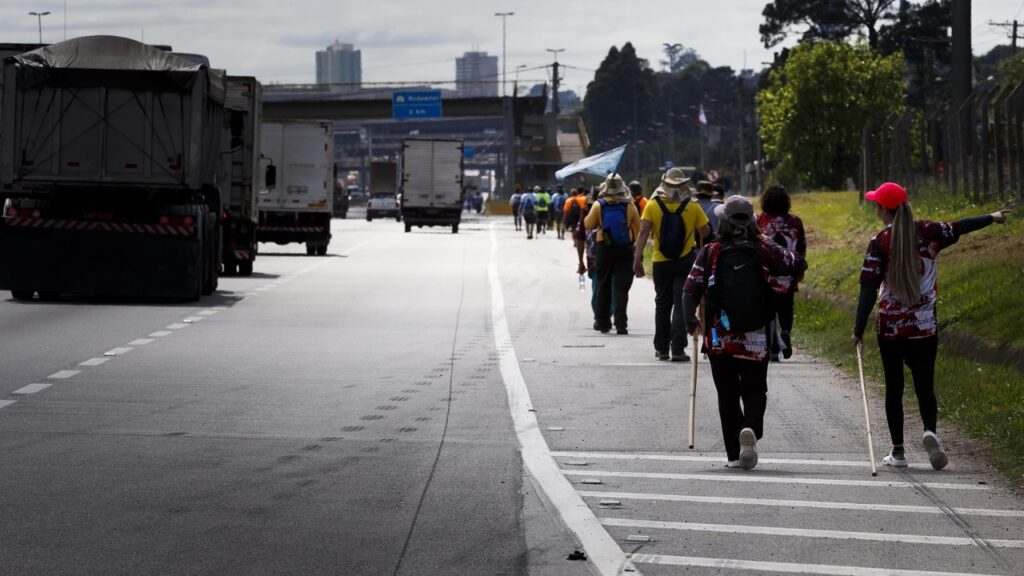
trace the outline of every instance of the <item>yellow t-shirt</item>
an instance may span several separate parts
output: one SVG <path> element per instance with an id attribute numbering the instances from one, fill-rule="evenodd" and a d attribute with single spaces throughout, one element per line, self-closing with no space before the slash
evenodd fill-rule
<path id="1" fill-rule="evenodd" d="M 687 237 L 685 242 L 683 251 L 680 257 L 687 255 L 696 245 L 696 231 L 700 228 L 709 224 L 709 220 L 698 202 L 691 199 L 681 215 L 684 223 Z M 654 249 L 652 257 L 652 262 L 664 262 L 670 260 L 660 252 L 660 232 L 662 219 L 664 215 L 658 203 L 652 198 L 644 209 L 641 219 L 652 223 L 651 235 L 654 242 Z M 681 202 L 672 202 L 663 199 L 666 209 L 671 213 L 678 209 Z"/>

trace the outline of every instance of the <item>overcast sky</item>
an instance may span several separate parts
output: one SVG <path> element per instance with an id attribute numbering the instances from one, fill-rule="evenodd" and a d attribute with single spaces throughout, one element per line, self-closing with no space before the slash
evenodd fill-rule
<path id="1" fill-rule="evenodd" d="M 693 48 L 712 65 L 757 69 L 772 56 L 760 44 L 757 30 L 766 0 L 401 0 L 67 0 L 0 0 L 0 42 L 36 42 L 38 20 L 27 12 L 51 11 L 42 20 L 44 42 L 64 40 L 66 15 L 67 37 L 97 34 L 114 34 L 172 46 L 178 51 L 207 54 L 213 65 L 239 75 L 255 75 L 264 82 L 307 83 L 314 81 L 314 53 L 336 39 L 354 44 L 362 50 L 363 82 L 453 81 L 456 57 L 474 48 L 500 56 L 502 49 L 501 19 L 494 12 L 515 12 L 508 18 L 507 69 L 510 84 L 517 66 L 533 67 L 551 63 L 550 49 L 564 48 L 559 61 L 581 69 L 565 69 L 565 87 L 578 91 L 588 83 L 611 46 L 632 42 L 640 55 L 657 68 L 663 43 L 679 43 Z M 1004 21 L 1024 16 L 1024 0 L 974 0 L 971 7 L 974 53 L 984 53 L 998 43 L 1008 42 L 1005 29 L 988 26 L 989 20 Z M 522 71 L 519 81 L 530 84 L 547 79 L 546 70 Z"/>

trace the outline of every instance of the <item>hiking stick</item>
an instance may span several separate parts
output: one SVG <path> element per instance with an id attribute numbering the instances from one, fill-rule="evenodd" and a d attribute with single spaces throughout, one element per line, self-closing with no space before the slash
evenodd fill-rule
<path id="1" fill-rule="evenodd" d="M 877 476 L 877 473 L 873 448 L 869 411 L 866 394 L 862 355 L 862 346 L 859 342 L 856 348 L 861 388 L 864 410 L 867 434 L 867 440 L 871 471 L 872 476 Z"/>
<path id="2" fill-rule="evenodd" d="M 695 400 L 698 374 L 699 338 L 698 334 L 693 334 L 693 340 L 692 359 L 691 384 L 689 398 L 689 434 L 688 441 L 689 449 L 694 449 L 695 423 Z"/>

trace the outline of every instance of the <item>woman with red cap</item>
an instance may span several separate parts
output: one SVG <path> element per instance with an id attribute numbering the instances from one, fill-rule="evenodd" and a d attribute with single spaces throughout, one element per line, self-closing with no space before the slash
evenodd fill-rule
<path id="1" fill-rule="evenodd" d="M 883 464 L 895 467 L 906 467 L 903 432 L 904 364 L 910 369 L 924 427 L 923 444 L 933 468 L 942 469 L 949 462 L 943 446 L 936 433 L 937 403 L 934 391 L 934 369 L 937 352 L 937 270 L 936 259 L 939 252 L 957 242 L 960 236 L 979 230 L 993 223 L 1005 223 L 1005 210 L 982 216 L 971 217 L 949 222 L 915 221 L 905 189 L 888 181 L 864 197 L 875 204 L 876 215 L 887 226 L 875 236 L 868 245 L 860 278 L 861 287 L 853 336 L 855 346 L 861 343 L 869 315 L 878 298 L 877 338 L 885 377 L 886 393 L 885 404 L 887 421 L 893 445 L 891 452 L 883 458 Z"/>

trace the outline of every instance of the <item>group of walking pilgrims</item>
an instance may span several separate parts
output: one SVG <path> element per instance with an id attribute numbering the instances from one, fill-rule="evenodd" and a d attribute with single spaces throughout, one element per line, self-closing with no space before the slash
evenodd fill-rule
<path id="1" fill-rule="evenodd" d="M 647 199 L 639 182 L 625 183 L 619 174 L 611 174 L 599 186 L 549 193 L 538 186 L 510 198 L 516 231 L 525 227 L 528 240 L 555 228 L 560 239 L 569 231 L 576 251 L 582 291 L 586 273 L 592 282 L 593 329 L 602 333 L 628 334 L 627 306 L 633 279 L 645 277 L 644 252 L 652 240 L 651 265 L 655 295 L 654 355 L 660 361 L 690 362 L 686 350 L 689 336 L 702 341 L 701 351 L 709 361 L 717 393 L 727 467 L 749 469 L 757 466 L 757 441 L 763 437 L 769 363 L 791 358 L 795 294 L 806 270 L 806 238 L 802 220 L 791 212 L 790 196 L 783 186 L 770 186 L 761 194 L 759 215 L 751 199 L 738 194 L 726 198 L 724 188 L 710 181 L 692 182 L 680 168 L 671 168 L 662 175 L 659 185 Z M 904 364 L 910 369 L 923 425 L 922 445 L 933 468 L 942 470 L 949 461 L 937 433 L 937 403 L 934 388 L 934 370 L 937 351 L 937 255 L 963 235 L 1006 220 L 1005 211 L 947 222 L 915 221 L 905 188 L 889 181 L 865 195 L 884 227 L 869 241 L 860 275 L 860 290 L 852 342 L 859 350 L 870 314 L 877 303 L 877 340 L 885 378 L 885 413 L 893 447 L 881 462 L 892 467 L 908 467 L 903 432 Z"/>

